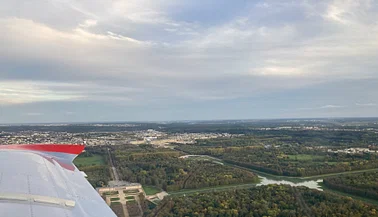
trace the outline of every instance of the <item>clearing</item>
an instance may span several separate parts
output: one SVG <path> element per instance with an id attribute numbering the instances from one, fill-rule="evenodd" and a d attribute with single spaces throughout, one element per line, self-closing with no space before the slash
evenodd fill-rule
<path id="1" fill-rule="evenodd" d="M 93 155 L 89 157 L 79 156 L 74 160 L 74 164 L 79 167 L 94 166 L 101 165 L 105 165 L 105 160 L 103 156 L 99 155 Z"/>
<path id="2" fill-rule="evenodd" d="M 297 155 L 286 155 L 288 156 L 290 160 L 307 161 L 313 161 L 320 160 L 324 159 L 324 156 L 309 155 L 305 154 L 299 154 Z"/>
<path id="3" fill-rule="evenodd" d="M 162 190 L 158 188 L 151 186 L 143 186 L 144 192 L 145 190 L 146 195 L 154 195 L 161 192 Z"/>

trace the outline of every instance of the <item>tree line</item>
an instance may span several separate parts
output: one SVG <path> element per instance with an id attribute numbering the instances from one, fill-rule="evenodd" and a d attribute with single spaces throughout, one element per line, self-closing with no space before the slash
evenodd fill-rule
<path id="1" fill-rule="evenodd" d="M 305 187 L 293 187 L 286 185 L 269 185 L 248 189 L 207 193 L 199 193 L 182 197 L 170 197 L 166 198 L 155 208 L 146 212 L 144 216 L 178 217 L 191 216 L 206 217 L 204 216 L 215 217 L 263 217 L 261 216 L 280 217 L 315 216 L 338 216 L 342 217 L 351 216 L 378 216 L 377 208 L 352 199 L 347 197 L 340 197 L 332 194 L 309 189 Z"/>
<path id="2" fill-rule="evenodd" d="M 372 173 L 367 173 L 347 175 L 344 176 L 330 177 L 324 179 L 323 182 L 329 188 L 348 193 L 377 200 L 378 200 L 378 172 L 370 172 Z"/>
<path id="3" fill-rule="evenodd" d="M 210 160 L 186 159 L 179 159 L 180 152 L 169 150 L 154 149 L 156 150 L 153 152 L 116 152 L 115 158 L 115 163 L 122 179 L 127 181 L 156 186 L 167 191 L 175 191 L 183 189 L 191 189 L 214 186 L 256 182 L 258 181 L 258 177 L 252 172 L 240 169 L 236 169 L 231 167 L 222 165 L 218 162 L 214 162 Z"/>
<path id="4" fill-rule="evenodd" d="M 370 153 L 351 154 L 320 151 L 316 148 L 299 145 L 283 145 L 278 147 L 274 146 L 235 146 L 228 147 L 224 146 L 180 145 L 175 149 L 192 154 L 203 154 L 221 158 L 226 162 L 244 167 L 249 168 L 276 175 L 291 176 L 298 177 L 305 176 L 309 176 L 358 170 L 376 168 L 378 167 L 378 155 Z"/>

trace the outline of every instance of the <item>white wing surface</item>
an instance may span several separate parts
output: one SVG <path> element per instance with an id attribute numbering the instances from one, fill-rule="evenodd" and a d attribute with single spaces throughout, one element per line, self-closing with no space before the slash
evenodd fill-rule
<path id="1" fill-rule="evenodd" d="M 73 165 L 72 160 L 85 149 L 83 145 L 0 145 L 0 217 L 114 217 L 116 216 L 100 196 L 84 177 L 82 173 Z"/>

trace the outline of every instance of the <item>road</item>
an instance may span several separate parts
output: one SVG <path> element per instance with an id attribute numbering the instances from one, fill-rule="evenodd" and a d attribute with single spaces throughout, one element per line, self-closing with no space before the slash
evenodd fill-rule
<path id="1" fill-rule="evenodd" d="M 113 174 L 113 176 L 114 180 L 112 181 L 120 181 L 118 172 L 117 171 L 114 165 L 111 153 L 110 154 L 110 149 L 108 148 L 109 161 L 110 163 Z"/>

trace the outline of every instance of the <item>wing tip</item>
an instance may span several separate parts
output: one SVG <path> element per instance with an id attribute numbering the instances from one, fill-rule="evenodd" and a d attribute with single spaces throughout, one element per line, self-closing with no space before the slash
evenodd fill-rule
<path id="1" fill-rule="evenodd" d="M 73 154 L 78 155 L 84 151 L 85 145 L 79 144 L 23 144 L 21 145 L 0 145 L 0 150 L 27 150 L 34 151 L 49 152 L 53 152 L 69 154 Z"/>

